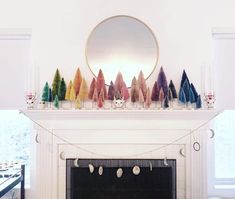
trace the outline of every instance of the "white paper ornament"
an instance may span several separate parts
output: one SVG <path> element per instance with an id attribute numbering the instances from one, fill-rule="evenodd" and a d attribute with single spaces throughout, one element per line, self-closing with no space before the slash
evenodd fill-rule
<path id="1" fill-rule="evenodd" d="M 134 166 L 132 170 L 134 175 L 139 175 L 140 173 L 140 167 L 136 165 L 137 166 Z"/>
<path id="2" fill-rule="evenodd" d="M 78 162 L 79 160 L 77 157 L 74 161 L 74 165 L 75 167 L 79 167 L 79 166 Z"/>
<path id="3" fill-rule="evenodd" d="M 98 173 L 100 175 L 104 174 L 103 173 L 103 167 L 101 166 L 99 166 Z"/>
<path id="4" fill-rule="evenodd" d="M 88 166 L 90 173 L 93 173 L 94 171 L 94 166 L 90 163 Z"/>
<path id="5" fill-rule="evenodd" d="M 167 161 L 167 157 L 165 157 L 164 160 L 164 165 L 167 166 L 169 165 Z"/>
<path id="6" fill-rule="evenodd" d="M 117 172 L 116 173 L 118 178 L 121 178 L 123 174 L 123 172 L 122 168 L 118 168 Z"/>
<path id="7" fill-rule="evenodd" d="M 151 161 L 149 162 L 150 170 L 151 172 L 153 170 L 153 166 Z"/>

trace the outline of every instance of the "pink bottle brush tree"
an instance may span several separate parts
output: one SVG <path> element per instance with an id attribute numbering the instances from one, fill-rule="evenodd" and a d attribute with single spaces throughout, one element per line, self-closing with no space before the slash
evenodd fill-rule
<path id="1" fill-rule="evenodd" d="M 125 82 L 123 79 L 122 73 L 120 71 L 117 75 L 115 82 L 114 89 L 115 87 L 115 97 L 116 99 L 120 99 L 124 98 L 125 101 L 129 99 L 129 92 Z M 121 97 L 117 98 L 117 93 L 121 94 Z"/>
<path id="2" fill-rule="evenodd" d="M 141 88 L 139 91 L 139 100 L 138 100 L 141 107 L 142 108 L 144 108 L 144 102 L 145 102 L 143 94 Z"/>
<path id="3" fill-rule="evenodd" d="M 139 94 L 139 90 L 136 78 L 135 76 L 132 80 L 131 89 L 131 102 L 134 103 L 138 102 Z"/>
<path id="4" fill-rule="evenodd" d="M 104 93 L 103 89 L 101 89 L 101 91 L 98 96 L 98 107 L 101 108 L 103 107 L 104 101 L 105 100 Z"/>
<path id="5" fill-rule="evenodd" d="M 92 100 L 92 107 L 96 107 L 97 109 L 97 104 L 98 98 L 97 89 L 95 88 L 93 93 Z"/>
<path id="6" fill-rule="evenodd" d="M 106 89 L 104 76 L 102 71 L 100 68 L 97 78 L 97 92 L 99 97 L 101 90 L 103 90 L 104 99 L 107 99 L 107 93 Z"/>
<path id="7" fill-rule="evenodd" d="M 151 92 L 149 87 L 147 90 L 146 96 L 146 100 L 145 103 L 147 108 L 150 108 L 151 102 L 152 104 L 151 97 Z"/>
<path id="8" fill-rule="evenodd" d="M 116 77 L 115 84 L 114 88 L 115 86 L 115 91 L 117 91 L 117 90 L 121 93 L 122 88 L 124 83 L 123 77 L 121 72 L 118 72 L 117 76 Z"/>
<path id="9" fill-rule="evenodd" d="M 94 92 L 96 88 L 96 80 L 97 79 L 93 78 L 91 83 L 90 86 L 88 95 L 88 99 L 92 100 Z"/>
<path id="10" fill-rule="evenodd" d="M 144 100 L 146 100 L 147 88 L 146 81 L 144 77 L 144 75 L 142 71 L 143 70 L 141 70 L 138 77 L 138 84 L 139 90 L 141 90 L 143 94 L 144 98 Z"/>
<path id="11" fill-rule="evenodd" d="M 129 92 L 127 87 L 125 83 L 124 81 L 121 89 L 121 94 L 123 97 L 125 101 L 129 99 Z"/>

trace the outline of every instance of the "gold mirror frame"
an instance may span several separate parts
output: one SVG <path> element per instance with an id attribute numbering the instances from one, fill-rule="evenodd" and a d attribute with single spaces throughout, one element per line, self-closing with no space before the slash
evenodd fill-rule
<path id="1" fill-rule="evenodd" d="M 156 69 L 159 58 L 159 47 L 157 39 L 154 33 L 150 27 L 145 23 L 139 19 L 132 16 L 126 15 L 117 15 L 110 17 L 103 20 L 94 27 L 89 35 L 89 36 L 86 43 L 85 52 L 86 61 L 89 68 L 91 72 L 94 76 L 95 77 L 97 77 L 98 74 L 95 74 L 93 70 L 92 71 L 92 67 L 89 63 L 88 56 L 88 44 L 93 34 L 99 26 L 107 21 L 108 21 L 114 18 L 121 17 L 125 17 L 130 18 L 137 21 L 142 24 L 148 29 L 152 36 L 156 46 L 156 52 L 157 50 L 156 56 L 156 60 L 152 70 L 145 78 L 146 80 L 152 75 L 155 70 Z M 108 85 L 110 84 L 106 82 L 106 85 Z M 115 80 L 116 79 L 111 80 L 114 82 Z M 104 74 L 104 79 L 105 77 L 105 72 Z M 130 85 L 126 85 L 129 87 L 130 87 Z M 121 70 L 120 72 L 122 72 Z M 146 75 L 145 73 L 144 75 Z M 133 76 L 134 78 L 134 75 Z M 124 80 L 125 82 L 125 79 Z"/>

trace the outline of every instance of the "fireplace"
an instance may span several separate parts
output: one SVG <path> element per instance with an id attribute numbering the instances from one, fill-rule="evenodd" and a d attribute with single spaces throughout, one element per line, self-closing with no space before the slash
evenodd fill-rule
<path id="1" fill-rule="evenodd" d="M 154 199 L 158 198 L 165 199 L 176 199 L 176 159 L 168 159 L 167 162 L 162 159 L 124 159 L 120 160 L 116 159 L 78 159 L 78 168 L 74 164 L 74 159 L 66 159 L 66 199 L 94 199 L 92 198 L 101 199 Z M 133 167 L 138 165 L 140 169 L 140 173 L 136 176 L 133 172 Z M 89 163 L 93 165 L 95 169 L 93 173 L 91 173 L 88 167 Z M 122 176 L 117 177 L 117 171 L 120 167 L 123 172 Z M 104 171 L 99 174 L 98 170 L 101 165 Z"/>
<path id="2" fill-rule="evenodd" d="M 149 172 L 149 177 L 153 176 L 149 171 L 149 165 L 148 161 L 151 160 L 155 170 L 161 174 L 168 171 L 168 177 L 162 177 L 167 183 L 169 189 L 168 193 L 170 198 L 188 199 L 197 199 L 205 198 L 206 192 L 204 169 L 204 159 L 205 147 L 201 147 L 201 151 L 194 151 L 191 144 L 196 141 L 203 144 L 204 137 L 208 137 L 206 132 L 207 128 L 201 130 L 195 134 L 188 136 L 191 131 L 215 115 L 217 111 L 212 111 L 168 110 L 105 110 L 81 110 L 77 111 L 73 110 L 28 110 L 23 112 L 29 117 L 35 121 L 34 131 L 31 133 L 35 140 L 34 146 L 33 144 L 31 189 L 33 198 L 40 199 L 72 199 L 73 196 L 80 199 L 84 198 L 73 194 L 79 194 L 76 188 L 81 186 L 74 185 L 74 179 L 68 177 L 77 176 L 76 171 L 82 168 L 88 177 L 96 177 L 101 181 L 109 171 L 111 179 L 117 180 L 125 180 L 129 171 L 130 177 L 134 177 L 139 180 L 148 174 L 142 176 L 145 172 Z M 141 166 L 141 174 L 138 176 L 133 176 L 130 169 L 136 164 Z M 89 161 L 90 158 L 95 167 L 95 171 L 94 176 L 89 174 L 87 166 Z M 115 176 L 116 170 L 120 165 L 123 169 L 124 173 L 121 179 L 119 179 Z M 102 176 L 97 175 L 97 169 L 100 164 L 104 167 L 104 172 Z M 74 168 L 74 159 L 79 157 L 79 168 Z M 163 157 L 167 157 L 168 166 L 164 166 Z M 138 160 L 121 160 L 126 157 Z M 149 184 L 145 183 L 137 186 L 143 187 Z M 107 157 L 115 160 L 102 160 Z M 162 186 L 162 184 L 156 184 L 155 188 Z M 131 185 L 125 182 L 119 185 Z M 73 187 L 71 185 L 75 186 L 74 191 L 70 192 Z M 137 193 L 137 189 L 132 192 Z M 79 180 L 84 178 L 78 177 Z M 184 139 L 178 139 L 184 137 Z"/>

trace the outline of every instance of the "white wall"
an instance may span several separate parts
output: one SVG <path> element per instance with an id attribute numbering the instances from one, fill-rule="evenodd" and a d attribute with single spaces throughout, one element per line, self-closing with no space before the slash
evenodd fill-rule
<path id="1" fill-rule="evenodd" d="M 76 68 L 80 67 L 81 71 L 88 79 L 92 77 L 85 60 L 85 46 L 88 35 L 97 23 L 106 18 L 115 15 L 124 14 L 133 16 L 140 19 L 150 26 L 156 35 L 160 48 L 160 57 L 157 69 L 149 80 L 151 86 L 157 77 L 160 65 L 164 65 L 169 80 L 171 77 L 177 85 L 180 80 L 182 69 L 185 68 L 190 78 L 199 90 L 201 82 L 201 67 L 203 63 L 211 63 L 211 48 L 212 44 L 211 27 L 228 27 L 235 26 L 235 15 L 234 10 L 235 2 L 232 0 L 201 0 L 197 1 L 189 0 L 179 0 L 177 1 L 165 0 L 70 0 L 66 1 L 62 0 L 50 0 L 32 1 L 28 0 L 16 1 L 10 0 L 4 2 L 0 9 L 0 28 L 27 28 L 31 27 L 33 29 L 34 67 L 40 67 L 40 91 L 46 81 L 52 81 L 57 66 L 66 80 L 73 79 Z"/>

